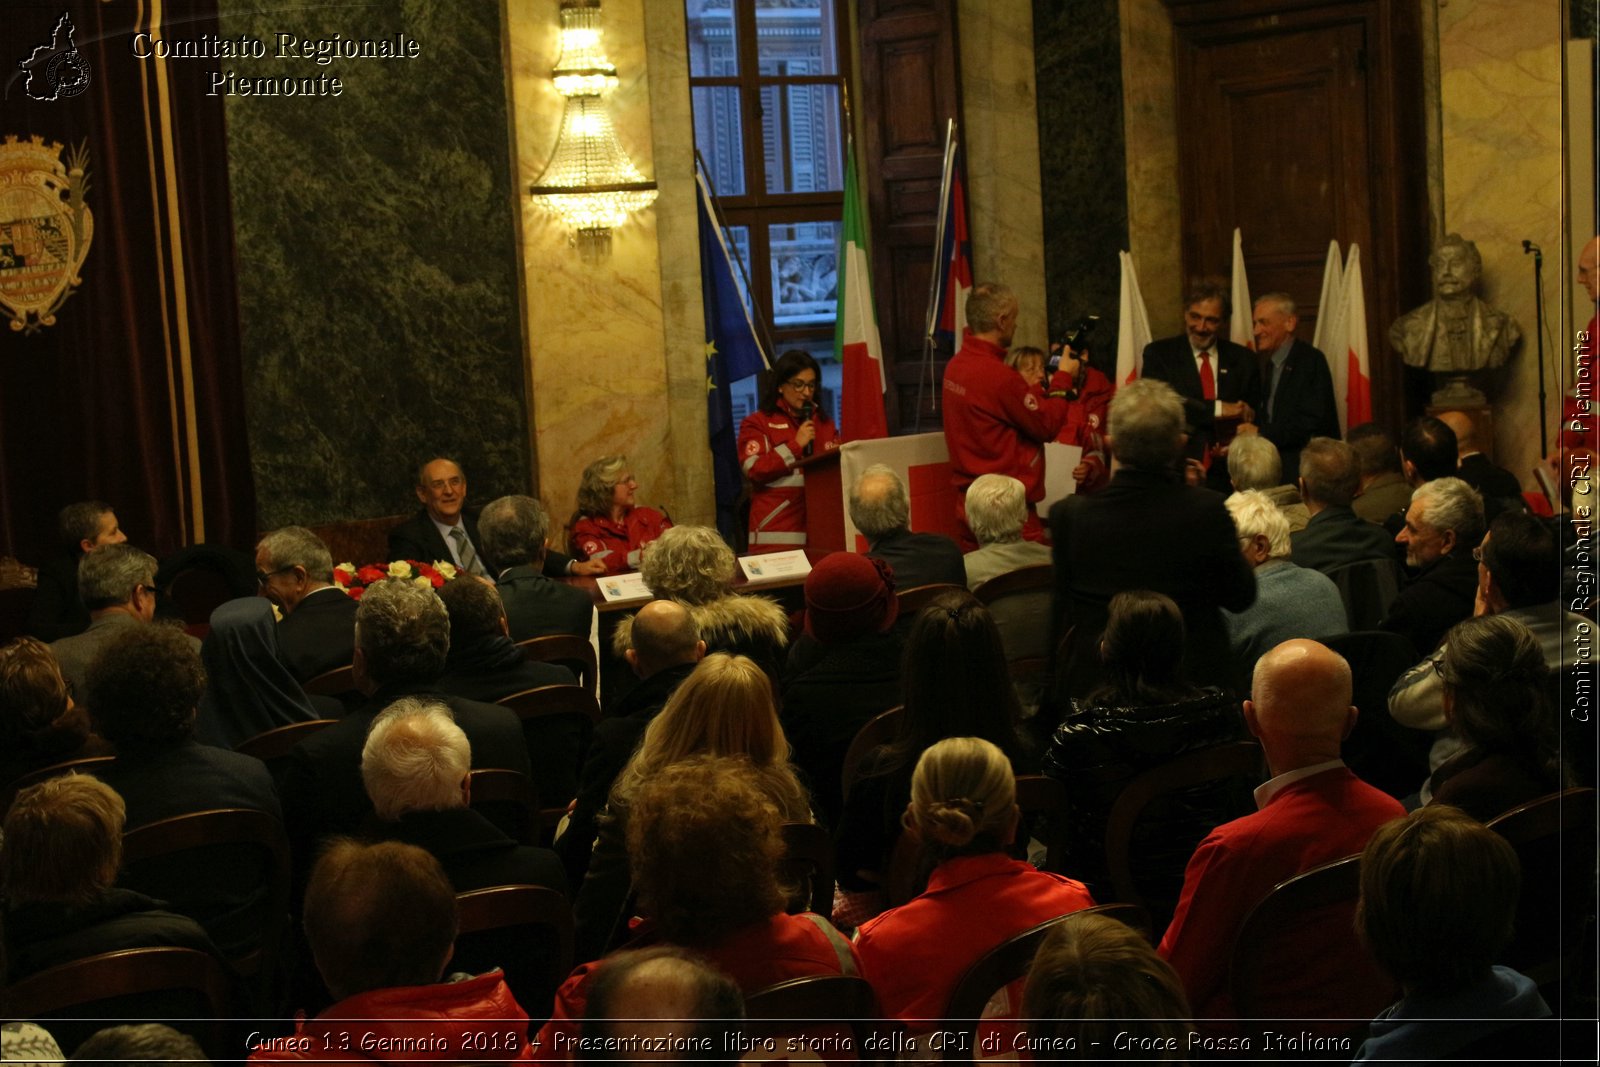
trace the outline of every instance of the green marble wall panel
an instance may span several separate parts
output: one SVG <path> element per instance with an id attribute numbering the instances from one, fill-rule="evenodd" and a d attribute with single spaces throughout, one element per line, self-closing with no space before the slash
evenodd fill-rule
<path id="1" fill-rule="evenodd" d="M 1102 320 L 1092 340 L 1096 363 L 1109 367 L 1114 363 L 1120 275 L 1117 253 L 1129 246 L 1127 187 L 1122 98 L 1121 43 L 1117 0 L 1033 0 L 1034 40 L 1046 279 L 1051 339 L 1058 339 L 1082 314 L 1099 314 Z"/>
<path id="2" fill-rule="evenodd" d="M 262 528 L 391 514 L 415 507 L 410 472 L 423 453 L 454 453 L 467 468 L 474 503 L 527 488 L 530 481 L 516 233 L 499 4 L 494 0 L 315 5 L 220 0 L 222 34 L 263 41 L 267 54 L 261 59 L 198 60 L 243 78 L 338 77 L 343 84 L 340 96 L 231 96 L 226 101 L 251 445 Z M 280 32 L 311 40 L 414 39 L 420 53 L 413 59 L 339 58 L 326 65 L 277 57 Z"/>

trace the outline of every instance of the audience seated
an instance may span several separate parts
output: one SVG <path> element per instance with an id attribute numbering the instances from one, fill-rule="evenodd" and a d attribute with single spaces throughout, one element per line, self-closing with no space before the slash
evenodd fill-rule
<path id="1" fill-rule="evenodd" d="M 1356 932 L 1374 957 L 1402 986 L 1404 997 L 1373 1020 L 1369 1037 L 1358 1049 L 1354 1061 L 1441 1061 L 1469 1058 L 1464 1050 L 1520 1020 L 1549 1017 L 1551 1010 L 1530 978 L 1493 962 L 1511 941 L 1521 878 L 1516 852 L 1503 838 L 1457 808 L 1435 804 L 1378 829 L 1363 851 Z M 1524 1044 L 1501 1052 L 1509 1058 L 1535 1057 Z"/>
<path id="2" fill-rule="evenodd" d="M 81 694 L 86 691 L 89 669 L 100 652 L 109 642 L 129 627 L 149 623 L 155 618 L 156 600 L 155 573 L 158 565 L 155 558 L 131 545 L 119 543 L 105 546 L 85 556 L 78 569 L 79 594 L 91 614 L 88 629 L 79 634 L 52 642 L 51 649 L 74 692 Z M 198 651 L 199 641 L 184 634 L 184 639 Z"/>
<path id="3" fill-rule="evenodd" d="M 1287 642 L 1270 651 L 1256 666 L 1252 699 L 1244 702 L 1245 724 L 1260 741 L 1273 778 L 1255 791 L 1259 811 L 1216 828 L 1199 846 L 1189 863 L 1180 902 L 1158 950 L 1182 978 L 1197 1020 L 1227 1020 L 1235 1017 L 1228 981 L 1228 955 L 1246 915 L 1276 884 L 1320 864 L 1358 853 L 1378 826 L 1404 813 L 1398 802 L 1356 778 L 1339 758 L 1340 744 L 1353 727 L 1358 710 L 1350 704 L 1352 685 L 1348 663 L 1321 645 L 1304 640 Z M 1345 969 L 1341 956 L 1349 939 L 1347 930 L 1327 944 L 1304 944 L 1304 967 L 1294 975 L 1284 975 L 1285 1000 L 1293 1003 L 1295 991 L 1304 993 L 1304 1010 L 1289 1011 L 1289 1016 L 1315 1015 L 1319 986 L 1336 980 Z M 1219 1027 L 1202 1023 L 1202 1031 Z"/>
<path id="4" fill-rule="evenodd" d="M 669 945 L 659 945 L 647 948 L 619 952 L 608 958 L 591 983 L 581 1031 L 588 1048 L 585 1059 L 627 1061 L 640 1057 L 651 1061 L 693 1059 L 698 1055 L 681 1047 L 685 1041 L 703 1042 L 712 1051 L 710 1058 L 732 1047 L 728 1040 L 740 1031 L 745 1012 L 742 992 L 732 980 L 691 951 Z M 662 1042 L 664 1047 L 650 1048 L 652 1042 Z"/>
<path id="5" fill-rule="evenodd" d="M 1352 508 L 1361 477 L 1357 455 L 1351 446 L 1329 437 L 1314 437 L 1301 452 L 1299 482 L 1310 518 L 1303 529 L 1291 531 L 1291 556 L 1296 564 L 1326 573 L 1343 566 L 1366 560 L 1384 560 L 1399 563 L 1399 555 L 1394 539 L 1375 523 L 1360 518 Z"/>
<path id="6" fill-rule="evenodd" d="M 579 891 L 576 903 L 578 957 L 602 955 L 625 908 L 630 884 L 626 830 L 635 795 L 667 766 L 697 755 L 747 758 L 784 821 L 811 822 L 809 796 L 789 761 L 790 747 L 776 714 L 770 681 L 754 662 L 746 657 L 717 653 L 704 657 L 645 728 L 637 747 L 612 785 L 605 809 L 596 820 L 598 834 L 587 875 Z"/>
<path id="7" fill-rule="evenodd" d="M 898 473 L 888 466 L 877 464 L 866 468 L 851 488 L 848 499 L 849 518 L 868 543 L 867 556 L 885 561 L 892 569 L 896 588 L 903 591 L 931 584 L 966 584 L 966 575 L 960 547 L 951 538 L 935 533 L 914 533 L 909 529 L 910 503 L 906 486 Z"/>
<path id="8" fill-rule="evenodd" d="M 734 594 L 732 585 L 737 569 L 734 553 L 715 530 L 705 526 L 678 526 L 666 531 L 644 551 L 641 576 L 655 598 L 675 601 L 684 606 L 709 651 L 743 655 L 755 661 L 774 681 L 779 677 L 789 637 L 788 618 L 782 607 L 769 598 Z M 621 658 L 631 646 L 631 618 L 623 618 L 613 637 L 613 651 Z"/>
<path id="9" fill-rule="evenodd" d="M 369 585 L 360 603 L 356 621 L 355 681 L 368 698 L 339 721 L 302 741 L 288 757 L 282 781 L 288 831 L 302 869 L 309 863 L 318 836 L 355 833 L 372 809 L 360 776 L 361 754 L 370 725 L 381 711 L 403 696 L 436 696 L 436 682 L 443 671 L 450 641 L 448 612 L 434 591 L 396 578 Z M 438 696 L 450 709 L 471 743 L 474 769 L 497 767 L 528 773 L 554 804 L 565 801 L 547 778 L 572 777 L 577 757 L 576 740 L 556 751 L 542 751 L 535 771 L 519 718 L 510 709 L 449 696 Z"/>
<path id="10" fill-rule="evenodd" d="M 575 558 L 601 564 L 605 574 L 616 574 L 639 569 L 643 546 L 656 538 L 673 524 L 658 510 L 634 504 L 638 484 L 624 455 L 608 455 L 589 465 L 584 471 L 579 485 L 577 516 L 571 528 L 571 542 Z"/>
<path id="11" fill-rule="evenodd" d="M 266 534 L 257 545 L 255 561 L 259 591 L 283 612 L 277 633 L 278 654 L 291 674 L 302 683 L 328 671 L 348 666 L 353 656 L 356 601 L 333 583 L 333 561 L 327 546 L 317 534 L 305 527 L 288 526 Z"/>
<path id="12" fill-rule="evenodd" d="M 860 966 L 854 948 L 829 922 L 816 914 L 786 914 L 786 892 L 779 879 L 783 822 L 790 817 L 773 796 L 771 767 L 763 771 L 758 760 L 706 754 L 661 767 L 630 789 L 626 837 L 639 906 L 646 919 L 629 947 L 661 942 L 693 950 L 734 981 L 746 996 L 780 982 L 814 975 L 857 974 Z M 594 980 L 609 964 L 604 960 L 579 966 L 557 993 L 552 1019 L 541 1032 L 538 1058 L 562 1058 L 552 1039 L 582 1017 Z M 668 720 L 670 705 L 650 728 Z M 721 658 L 709 657 L 707 667 Z"/>
<path id="13" fill-rule="evenodd" d="M 1254 490 L 1232 494 L 1225 503 L 1237 529 L 1242 555 L 1255 571 L 1257 598 L 1251 606 L 1239 612 L 1223 610 L 1224 621 L 1241 680 L 1246 679 L 1261 655 L 1284 641 L 1296 638 L 1320 639 L 1349 631 L 1345 606 L 1333 581 L 1318 571 L 1299 566 L 1291 560 L 1289 525 L 1282 512 L 1264 494 Z"/>
<path id="14" fill-rule="evenodd" d="M 1449 424 L 1431 416 L 1422 416 L 1408 424 L 1403 434 L 1400 448 L 1401 466 L 1407 482 L 1414 490 L 1432 481 L 1457 476 L 1457 440 Z M 1408 510 L 1404 507 L 1380 520 L 1390 535 L 1398 537 L 1405 524 Z"/>
<path id="15" fill-rule="evenodd" d="M 938 741 L 920 756 L 912 780 L 907 832 L 918 836 L 922 852 L 935 863 L 925 891 L 913 901 L 888 910 L 860 926 L 855 943 L 866 977 L 872 982 L 885 1017 L 913 1021 L 941 1019 L 964 972 L 988 951 L 1042 922 L 1095 904 L 1083 883 L 1038 870 L 1005 854 L 1017 835 L 1021 813 L 1015 802 L 1015 779 L 1006 755 L 991 743 L 969 736 Z M 1009 991 L 999 1017 L 1016 1017 L 1020 989 Z"/>
<path id="16" fill-rule="evenodd" d="M 439 861 L 457 893 L 500 885 L 541 885 L 567 893 L 566 879 L 559 861 L 551 850 L 519 845 L 469 805 L 470 743 L 446 704 L 405 696 L 374 718 L 361 755 L 361 776 L 375 813 L 364 826 L 368 838 L 400 841 L 423 848 Z"/>
<path id="17" fill-rule="evenodd" d="M 837 551 L 821 560 L 805 579 L 805 632 L 791 648 L 781 685 L 781 721 L 794 750 L 793 762 L 806 774 L 815 806 L 828 826 L 837 825 L 841 806 L 841 773 L 845 755 L 856 733 L 873 717 L 900 703 L 900 662 L 903 640 L 894 625 L 899 612 L 890 566 L 881 560 Z"/>
<path id="18" fill-rule="evenodd" d="M 1283 483 L 1283 463 L 1276 444 L 1258 433 L 1238 436 L 1229 446 L 1227 452 L 1227 468 L 1233 492 L 1260 491 L 1282 512 L 1292 533 L 1304 529 L 1311 517 L 1297 485 Z"/>
<path id="19" fill-rule="evenodd" d="M 527 1044 L 527 1015 L 515 1001 L 500 971 L 441 982 L 452 953 L 457 930 L 455 892 L 438 861 L 421 848 L 392 841 L 366 845 L 338 839 L 321 855 L 311 873 L 304 906 L 304 929 L 318 971 L 337 1002 L 311 1019 L 297 1021 L 295 1035 L 305 1040 L 267 1039 L 252 1048 L 249 1061 L 476 1062 L 505 1062 L 519 1059 Z M 483 1036 L 494 1036 L 494 1046 L 481 1048 Z"/>
<path id="20" fill-rule="evenodd" d="M 78 1045 L 69 1062 L 88 1062 L 117 1065 L 139 1062 L 176 1067 L 180 1065 L 210 1063 L 196 1038 L 161 1023 L 143 1023 L 105 1027 Z"/>
<path id="21" fill-rule="evenodd" d="M 1462 809 L 1484 822 L 1518 805 L 1561 789 L 1565 780 L 1548 670 L 1538 641 L 1527 627 L 1506 615 L 1468 619 L 1452 629 L 1437 661 L 1443 684 L 1442 702 L 1446 719 L 1461 742 L 1461 750 L 1434 770 L 1421 797 L 1424 803 L 1445 803 Z"/>
<path id="22" fill-rule="evenodd" d="M 663 600 L 648 602 L 632 619 L 631 644 L 624 657 L 641 682 L 617 702 L 610 714 L 597 725 L 579 777 L 577 796 L 564 830 L 556 842 L 573 886 L 580 885 L 589 866 L 596 833 L 596 817 L 605 805 L 613 783 L 629 761 L 647 727 L 706 654 L 706 643 L 701 639 L 687 608 L 675 601 Z"/>
<path id="23" fill-rule="evenodd" d="M 201 657 L 206 673 L 206 687 L 200 699 L 197 734 L 207 743 L 230 749 L 264 732 L 296 722 L 323 718 L 280 659 L 277 639 L 280 633 L 267 600 L 255 596 L 223 602 L 210 616 L 210 629 L 201 647 Z"/>
<path id="24" fill-rule="evenodd" d="M 1017 774 L 1037 770 L 1037 757 L 1031 753 L 1019 729 L 1022 708 L 1010 683 L 999 633 L 987 609 L 966 592 L 954 591 L 937 596 L 917 617 L 909 630 L 901 666 L 903 714 L 896 740 L 867 753 L 862 759 L 859 779 L 852 785 L 836 837 L 836 870 L 841 887 L 856 894 L 870 894 L 856 901 L 851 914 L 865 919 L 889 904 L 908 900 L 920 887 L 884 885 L 889 859 L 903 828 L 901 818 L 910 798 L 912 774 L 924 750 L 947 737 L 974 736 L 993 743 L 1003 751 Z"/>
<path id="25" fill-rule="evenodd" d="M 1179 977 L 1138 932 L 1105 915 L 1087 914 L 1053 928 L 1040 945 L 1027 978 L 1021 1005 L 1037 1060 L 1048 1058 L 1053 1049 L 1042 1042 L 1076 1042 L 1076 1050 L 1109 1049 L 1123 1033 L 1142 1042 L 1136 1046 L 1158 1062 L 1188 1062 L 1191 1011 Z M 1078 1052 L 1080 1059 L 1094 1055 Z"/>
<path id="26" fill-rule="evenodd" d="M 195 920 L 164 909 L 162 903 L 128 889 L 114 888 L 120 863 L 125 808 L 116 791 L 91 775 L 73 774 L 44 781 L 21 791 L 5 816 L 0 847 L 0 895 L 4 901 L 4 951 L 9 984 L 56 965 L 122 949 L 170 946 L 217 953 L 209 937 Z"/>
<path id="27" fill-rule="evenodd" d="M 221 808 L 243 808 L 281 817 L 279 798 L 269 771 L 258 758 L 199 743 L 195 736 L 197 708 L 207 680 L 199 657 L 184 634 L 165 626 L 141 626 L 115 636 L 91 668 L 87 698 L 90 715 L 99 733 L 116 748 L 117 760 L 96 768 L 96 774 L 122 796 L 129 830 L 180 815 Z M 141 868 L 133 885 L 199 921 L 221 949 L 233 956 L 254 949 L 261 935 L 254 916 L 267 892 L 259 855 L 225 849 L 184 861 L 176 859 Z"/>
<path id="28" fill-rule="evenodd" d="M 49 647 L 34 638 L 24 637 L 0 648 L 0 787 L 42 767 L 70 760 L 112 754 L 110 744 L 93 732 L 85 707 L 76 703 Z"/>
<path id="29" fill-rule="evenodd" d="M 1478 586 L 1477 566 L 1471 553 L 1484 535 L 1483 504 L 1477 492 L 1458 478 L 1442 477 L 1418 487 L 1405 514 L 1404 526 L 1395 539 L 1406 548 L 1406 565 L 1416 572 L 1403 587 L 1379 627 L 1409 637 L 1420 656 L 1430 653 L 1451 626 L 1472 614 Z"/>
<path id="30" fill-rule="evenodd" d="M 1044 757 L 1043 771 L 1067 786 L 1068 806 L 1064 818 L 1068 867 L 1104 899 L 1110 892 L 1104 837 L 1108 816 L 1123 788 L 1139 774 L 1188 751 L 1239 739 L 1244 730 L 1237 699 L 1222 689 L 1189 685 L 1182 664 L 1186 637 L 1181 614 L 1169 597 L 1145 591 L 1116 594 L 1099 648 L 1108 682 L 1089 696 L 1073 700 Z M 1222 817 L 1226 802 L 1217 790 L 1189 790 L 1160 816 L 1147 819 L 1132 846 L 1135 879 L 1157 899 L 1175 900 L 1184 865 L 1196 844 Z"/>
<path id="31" fill-rule="evenodd" d="M 512 640 L 518 642 L 541 636 L 567 634 L 589 639 L 595 618 L 593 603 L 585 590 L 548 578 L 545 567 L 551 523 L 543 504 L 531 497 L 517 495 L 498 498 L 486 505 L 479 519 L 480 546 L 491 577 L 495 578 L 508 621 Z"/>
<path id="32" fill-rule="evenodd" d="M 127 539 L 111 506 L 101 501 L 85 501 L 65 506 L 58 515 L 58 529 L 63 551 L 44 562 L 38 569 L 36 587 L 27 622 L 27 632 L 45 643 L 82 633 L 90 624 L 90 615 L 78 591 L 78 567 L 82 558 L 104 546 L 125 543 Z"/>
<path id="33" fill-rule="evenodd" d="M 965 517 L 980 547 L 964 556 L 967 586 L 973 590 L 984 582 L 1019 569 L 1052 563 L 1049 546 L 1022 539 L 1022 528 L 1029 515 L 1024 488 L 1020 480 L 1001 474 L 985 474 L 974 480 L 965 497 Z M 989 605 L 1009 660 L 1044 659 L 1050 655 L 1050 591 L 1045 587 L 1037 592 L 1005 597 Z M 1025 703 L 1036 704 L 1039 694 L 1031 692 L 1024 695 Z"/>
<path id="34" fill-rule="evenodd" d="M 1403 472 L 1399 450 L 1390 434 L 1376 423 L 1366 423 L 1349 429 L 1345 438 L 1356 454 L 1360 470 L 1360 483 L 1351 507 L 1359 518 L 1381 526 L 1391 515 L 1404 510 L 1410 499 L 1412 489 Z"/>
<path id="35" fill-rule="evenodd" d="M 1440 412 L 1439 418 L 1456 434 L 1457 450 L 1457 476 L 1478 491 L 1484 502 L 1486 521 L 1491 523 L 1503 512 L 1521 513 L 1527 510 L 1519 479 L 1509 471 L 1494 464 L 1478 447 L 1476 423 L 1467 412 L 1456 410 Z"/>
<path id="36" fill-rule="evenodd" d="M 511 640 L 505 608 L 495 587 L 482 580 L 452 580 L 436 591 L 449 616 L 450 642 L 445 671 L 437 685 L 443 693 L 489 704 L 511 694 L 550 685 L 577 685 L 577 679 L 571 670 L 558 664 L 528 660 L 522 649 Z"/>

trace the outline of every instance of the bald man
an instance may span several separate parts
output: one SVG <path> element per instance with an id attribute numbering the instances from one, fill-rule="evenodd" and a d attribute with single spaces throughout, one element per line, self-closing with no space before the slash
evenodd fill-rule
<path id="1" fill-rule="evenodd" d="M 1245 917 L 1278 883 L 1324 863 L 1360 853 L 1372 833 L 1385 822 L 1405 815 L 1400 802 L 1359 780 L 1340 759 L 1341 744 L 1356 723 L 1350 666 L 1343 658 L 1315 641 L 1296 640 L 1277 645 L 1256 663 L 1251 698 L 1243 703 L 1245 723 L 1260 741 L 1272 778 L 1255 790 L 1256 812 L 1218 827 L 1202 841 L 1187 866 L 1181 898 L 1158 951 L 1180 973 L 1201 1031 L 1227 1029 L 1202 1020 L 1236 1018 L 1229 985 L 1229 955 Z M 1350 952 L 1358 952 L 1346 914 L 1341 923 L 1307 931 L 1306 941 L 1296 945 L 1295 966 L 1286 967 L 1274 995 L 1295 1002 L 1295 1009 L 1282 1012 L 1289 1017 L 1316 1018 L 1339 1014 L 1338 984 L 1340 975 L 1361 969 L 1350 966 Z"/>
<path id="2" fill-rule="evenodd" d="M 1496 465 L 1481 452 L 1475 420 L 1467 413 L 1457 410 L 1441 412 L 1438 417 L 1456 434 L 1458 461 L 1458 476 L 1482 494 L 1485 503 L 1486 521 L 1490 521 L 1504 511 L 1525 509 L 1521 486 L 1516 476 L 1509 471 Z"/>

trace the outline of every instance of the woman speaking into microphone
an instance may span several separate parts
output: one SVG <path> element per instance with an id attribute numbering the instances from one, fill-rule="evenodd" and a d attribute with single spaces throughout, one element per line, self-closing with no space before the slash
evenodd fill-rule
<path id="1" fill-rule="evenodd" d="M 804 476 L 796 464 L 819 452 L 838 448 L 836 426 L 816 402 L 821 373 L 815 359 L 805 351 L 794 349 L 784 352 L 769 370 L 758 409 L 741 422 L 738 445 L 742 469 L 752 485 L 749 540 L 750 554 L 792 550 L 806 547 Z"/>

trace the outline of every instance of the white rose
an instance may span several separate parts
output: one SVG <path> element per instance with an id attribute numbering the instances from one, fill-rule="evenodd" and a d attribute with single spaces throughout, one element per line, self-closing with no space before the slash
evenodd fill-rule
<path id="1" fill-rule="evenodd" d="M 410 578 L 412 574 L 412 568 L 408 562 L 402 560 L 390 562 L 387 572 L 387 576 L 391 578 L 398 578 L 403 579 Z"/>

